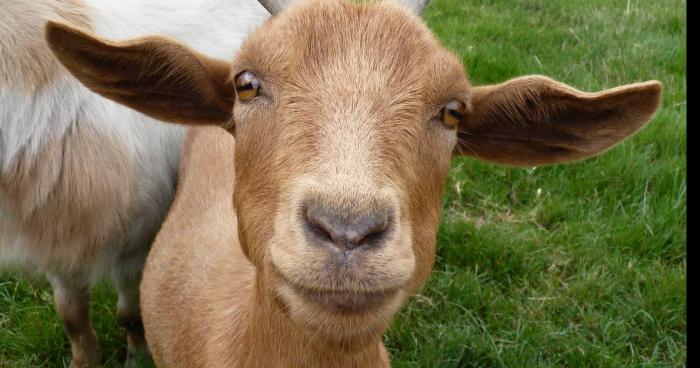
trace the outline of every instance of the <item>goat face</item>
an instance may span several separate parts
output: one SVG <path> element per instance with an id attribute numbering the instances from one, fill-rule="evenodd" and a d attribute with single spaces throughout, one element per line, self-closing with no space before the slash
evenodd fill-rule
<path id="1" fill-rule="evenodd" d="M 425 280 L 433 263 L 435 235 L 439 217 L 440 196 L 457 139 L 455 126 L 443 121 L 442 113 L 469 103 L 469 85 L 460 62 L 440 45 L 418 18 L 399 8 L 320 2 L 288 9 L 284 17 L 274 18 L 245 42 L 233 66 L 234 83 L 239 84 L 239 95 L 233 107 L 236 135 L 236 199 L 242 248 L 265 275 L 294 320 L 337 339 L 339 332 L 347 338 L 382 331 L 405 298 Z"/>
<path id="2" fill-rule="evenodd" d="M 300 328 L 321 341 L 334 341 L 350 347 L 382 333 L 402 303 L 424 283 L 433 265 L 441 194 L 452 155 L 464 153 L 497 163 L 530 166 L 576 160 L 604 151 L 641 128 L 652 116 L 660 102 L 660 82 L 639 83 L 596 93 L 584 93 L 545 77 L 529 76 L 493 86 L 471 87 L 457 58 L 444 48 L 414 14 L 394 4 L 351 4 L 334 0 L 301 1 L 268 21 L 245 42 L 233 64 L 213 60 L 168 40 L 154 37 L 119 43 L 99 39 L 61 25 L 49 24 L 46 37 L 60 61 L 77 77 L 96 92 L 155 117 L 188 124 L 213 123 L 229 127 L 236 135 L 234 204 L 237 211 L 240 242 L 245 254 L 257 268 L 259 281 Z"/>

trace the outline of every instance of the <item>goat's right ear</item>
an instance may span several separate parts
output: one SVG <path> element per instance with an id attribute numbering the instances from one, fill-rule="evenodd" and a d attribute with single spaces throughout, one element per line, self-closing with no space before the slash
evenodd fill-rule
<path id="1" fill-rule="evenodd" d="M 582 92 L 562 83 L 543 76 L 525 76 L 496 85 L 473 87 L 471 108 L 460 126 L 459 134 L 460 142 L 457 147 L 460 154 L 472 155 L 486 161 L 516 166 L 534 166 L 578 160 L 601 153 L 634 134 L 651 120 L 660 104 L 663 86 L 658 80 L 626 85 L 594 93 Z"/>
<path id="2" fill-rule="evenodd" d="M 92 91 L 157 119 L 186 124 L 204 124 L 223 125 L 230 124 L 235 92 L 229 77 L 231 65 L 227 62 L 207 57 L 173 41 L 160 37 L 148 37 L 122 42 L 111 42 L 59 23 L 49 22 L 45 30 L 45 36 L 49 46 L 60 62 L 79 80 Z"/>

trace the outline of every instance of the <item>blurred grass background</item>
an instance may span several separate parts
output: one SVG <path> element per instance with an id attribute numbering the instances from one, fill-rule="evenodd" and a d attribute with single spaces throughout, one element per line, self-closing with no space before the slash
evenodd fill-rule
<path id="1" fill-rule="evenodd" d="M 599 157 L 574 164 L 526 169 L 498 167 L 468 158 L 455 159 L 445 191 L 435 270 L 426 287 L 402 310 L 385 339 L 395 367 L 683 367 L 686 362 L 686 2 L 681 0 L 499 0 L 433 0 L 423 17 L 439 38 L 462 58 L 473 85 L 495 83 L 524 74 L 544 74 L 588 92 L 656 78 L 665 84 L 663 105 L 653 122 L 639 134 Z M 68 367 L 70 348 L 52 304 L 49 284 L 10 273 L 0 276 L 0 367 Z M 100 284 L 94 294 L 91 314 L 109 366 L 119 366 L 124 354 L 123 332 L 116 326 L 114 291 Z"/>

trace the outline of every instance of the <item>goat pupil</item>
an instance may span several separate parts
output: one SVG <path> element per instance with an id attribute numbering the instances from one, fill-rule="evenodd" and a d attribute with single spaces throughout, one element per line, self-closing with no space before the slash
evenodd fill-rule
<path id="1" fill-rule="evenodd" d="M 251 99 L 257 96 L 260 85 L 260 83 L 255 74 L 251 72 L 246 71 L 239 74 L 236 78 L 236 89 L 239 99 L 246 101 Z"/>
<path id="2" fill-rule="evenodd" d="M 447 127 L 452 128 L 456 127 L 459 123 L 462 118 L 463 112 L 466 109 L 463 103 L 459 101 L 453 100 L 444 107 L 442 111 L 442 121 Z"/>

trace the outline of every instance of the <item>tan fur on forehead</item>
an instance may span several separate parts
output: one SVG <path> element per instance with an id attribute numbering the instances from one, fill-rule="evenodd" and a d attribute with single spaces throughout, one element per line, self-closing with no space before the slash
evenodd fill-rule
<path id="1" fill-rule="evenodd" d="M 455 56 L 444 48 L 420 19 L 405 9 L 392 3 L 370 4 L 357 4 L 336 0 L 313 0 L 296 3 L 279 16 L 271 19 L 244 43 L 234 65 L 234 72 L 253 70 L 273 89 L 282 81 L 294 84 L 304 92 L 318 92 L 309 90 L 308 83 L 313 80 L 319 82 L 313 86 L 331 88 L 348 84 L 371 87 L 392 92 L 391 88 L 402 89 L 412 86 L 421 99 L 428 98 L 435 101 L 420 101 L 422 105 L 440 104 L 452 98 L 464 98 L 469 86 L 461 64 Z"/>

